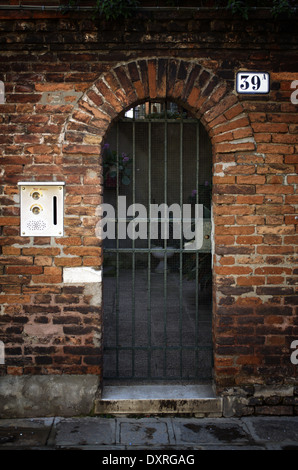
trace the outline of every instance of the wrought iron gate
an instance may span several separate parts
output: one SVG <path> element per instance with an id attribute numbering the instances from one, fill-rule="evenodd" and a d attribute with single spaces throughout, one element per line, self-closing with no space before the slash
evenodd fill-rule
<path id="1" fill-rule="evenodd" d="M 104 202 L 115 208 L 115 239 L 104 238 L 104 265 L 103 290 L 104 312 L 104 379 L 145 380 L 151 382 L 155 380 L 186 380 L 209 379 L 212 371 L 211 296 L 211 181 L 212 167 L 211 144 L 204 128 L 183 109 L 172 103 L 154 103 L 148 102 L 132 109 L 116 123 L 110 131 L 103 151 L 104 181 Z M 150 239 L 152 221 L 149 206 L 153 204 L 182 205 L 195 203 L 204 204 L 204 243 L 200 250 L 186 250 L 187 242 L 182 236 L 178 239 L 174 237 L 174 220 L 169 217 L 168 236 L 163 237 L 159 226 L 158 239 Z M 135 218 L 147 228 L 145 237 L 132 239 L 127 235 Z M 139 213 L 120 215 L 119 206 L 125 199 L 126 209 L 132 204 L 140 204 L 147 209 L 147 215 Z M 127 234 L 123 238 L 123 227 Z"/>

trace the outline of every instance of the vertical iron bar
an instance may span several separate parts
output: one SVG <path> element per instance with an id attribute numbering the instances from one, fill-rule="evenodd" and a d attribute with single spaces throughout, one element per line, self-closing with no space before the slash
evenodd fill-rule
<path id="1" fill-rule="evenodd" d="M 119 220 L 118 207 L 119 185 L 119 162 L 117 157 L 116 171 L 116 214 L 115 212 L 116 220 L 116 376 L 119 377 L 119 235 Z M 119 122 L 117 122 L 116 127 L 116 153 L 118 157 L 119 154 Z"/>
<path id="2" fill-rule="evenodd" d="M 150 207 L 152 194 L 151 193 L 151 162 L 152 152 L 151 141 L 152 137 L 151 120 L 149 120 L 148 125 L 148 207 L 147 211 L 148 223 L 148 249 L 147 282 L 147 293 L 148 297 L 147 304 L 147 320 L 148 342 L 148 354 L 147 359 L 148 377 L 151 378 L 151 345 L 152 347 L 151 340 L 151 230 Z"/>
<path id="3" fill-rule="evenodd" d="M 180 376 L 182 379 L 182 371 L 183 365 L 182 356 L 182 320 L 183 310 L 182 312 L 183 302 L 182 285 L 183 279 L 182 274 L 183 276 L 183 241 L 181 236 L 180 238 L 180 251 L 179 255 L 180 259 L 179 274 L 180 274 L 179 283 L 179 321 L 180 343 Z M 182 223 L 183 222 L 182 218 L 183 196 L 183 113 L 180 120 L 180 195 L 181 223 L 181 227 L 183 226 Z"/>
<path id="4" fill-rule="evenodd" d="M 195 362 L 195 377 L 197 378 L 199 374 L 199 364 L 198 347 L 198 343 L 199 323 L 198 325 L 199 319 L 199 293 L 198 289 L 199 285 L 199 254 L 197 249 L 195 254 L 196 262 L 196 289 L 195 298 L 196 305 L 195 336 L 195 345 L 196 349 Z M 196 204 L 200 203 L 199 202 L 199 169 L 200 147 L 200 132 L 199 121 L 197 121 L 196 126 L 196 192 Z M 196 224 L 196 219 L 195 222 Z"/>
<path id="5" fill-rule="evenodd" d="M 132 376 L 135 377 L 135 249 L 135 241 L 133 238 L 132 243 Z M 135 205 L 135 189 L 136 185 L 135 176 L 135 114 L 134 114 L 132 126 L 132 134 L 133 146 L 132 150 L 133 168 L 133 173 L 132 177 L 133 185 L 133 199 L 132 201 Z"/>
<path id="6" fill-rule="evenodd" d="M 165 236 L 164 243 L 164 250 L 165 248 L 164 255 L 164 378 L 167 374 L 167 347 L 168 343 L 167 334 L 167 240 Z M 167 206 L 167 176 L 168 142 L 168 133 L 167 110 L 167 103 L 165 100 L 165 110 L 164 133 L 164 202 Z M 163 221 L 168 225 L 168 221 Z"/>

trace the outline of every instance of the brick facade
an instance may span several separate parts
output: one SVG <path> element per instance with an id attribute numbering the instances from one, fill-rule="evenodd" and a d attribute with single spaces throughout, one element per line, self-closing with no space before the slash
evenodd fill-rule
<path id="1" fill-rule="evenodd" d="M 0 106 L 1 210 L 1 340 L 5 343 L 6 364 L 0 366 L 2 375 L 38 375 L 89 374 L 102 377 L 102 314 L 99 289 L 82 282 L 65 282 L 65 275 L 70 268 L 90 268 L 99 272 L 102 265 L 102 245 L 95 235 L 96 209 L 102 200 L 101 144 L 112 122 L 123 111 L 147 99 L 170 99 L 182 105 L 203 123 L 209 134 L 213 148 L 214 279 L 213 325 L 214 351 L 214 380 L 218 393 L 230 393 L 230 389 L 277 386 L 292 389 L 276 409 L 278 413 L 294 414 L 296 401 L 293 387 L 297 384 L 297 366 L 291 363 L 291 343 L 298 338 L 297 315 L 297 176 L 298 124 L 297 105 L 291 103 L 292 81 L 298 80 L 297 61 L 297 33 L 294 19 L 274 22 L 263 11 L 249 23 L 228 17 L 219 18 L 217 12 L 142 12 L 139 23 L 129 19 L 122 23 L 93 22 L 88 15 L 0 11 L 1 50 L 0 79 L 4 82 L 6 102 Z M 20 237 L 18 181 L 65 181 L 65 237 Z M 245 69 L 270 72 L 271 90 L 268 95 L 239 96 L 235 91 L 234 81 L 236 71 Z M 264 409 L 266 402 L 247 401 L 249 412 L 255 409 L 257 403 Z"/>

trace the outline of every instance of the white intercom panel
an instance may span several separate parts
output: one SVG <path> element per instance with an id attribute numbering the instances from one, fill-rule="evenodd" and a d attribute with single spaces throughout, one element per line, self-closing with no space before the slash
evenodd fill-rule
<path id="1" fill-rule="evenodd" d="M 20 232 L 21 236 L 63 236 L 64 196 L 64 182 L 18 182 L 20 193 L 21 215 L 21 223 Z"/>

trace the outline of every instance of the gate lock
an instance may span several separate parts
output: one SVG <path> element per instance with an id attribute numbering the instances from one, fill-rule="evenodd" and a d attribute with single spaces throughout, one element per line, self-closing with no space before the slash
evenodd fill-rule
<path id="1" fill-rule="evenodd" d="M 21 225 L 20 232 L 21 236 L 63 236 L 64 191 L 64 182 L 18 182 L 20 193 L 21 215 Z"/>

